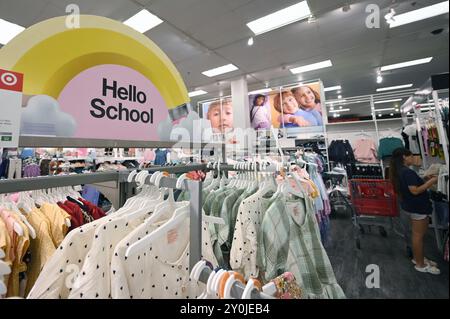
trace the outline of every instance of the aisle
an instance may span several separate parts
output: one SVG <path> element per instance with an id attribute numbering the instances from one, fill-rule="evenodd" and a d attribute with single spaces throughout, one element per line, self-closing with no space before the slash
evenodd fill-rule
<path id="1" fill-rule="evenodd" d="M 358 252 L 355 247 L 352 230 L 352 225 L 348 216 L 337 216 L 332 219 L 331 241 L 326 248 L 332 263 L 338 281 L 349 299 L 370 299 L 374 298 L 391 299 L 420 299 L 424 298 L 438 299 L 449 298 L 449 266 L 447 262 L 443 261 L 442 256 L 437 250 L 435 240 L 431 231 L 428 233 L 425 243 L 427 256 L 438 263 L 442 273 L 439 277 L 427 274 L 422 274 L 414 270 L 411 261 L 406 257 L 403 239 L 389 233 L 388 239 L 381 237 L 376 230 L 363 236 L 362 243 L 362 250 Z M 380 289 L 368 289 L 365 284 L 367 275 L 365 271 L 366 265 L 377 264 L 380 268 Z"/>

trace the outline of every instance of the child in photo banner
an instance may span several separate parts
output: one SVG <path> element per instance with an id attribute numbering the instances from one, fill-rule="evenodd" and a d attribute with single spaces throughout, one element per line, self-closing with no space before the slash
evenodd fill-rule
<path id="1" fill-rule="evenodd" d="M 271 123 L 270 116 L 267 109 L 266 105 L 268 98 L 264 95 L 259 95 L 254 96 L 252 107 L 250 113 L 251 124 L 254 129 L 268 129 L 271 127 Z"/>
<path id="2" fill-rule="evenodd" d="M 314 120 L 310 120 L 310 116 L 304 117 L 313 124 L 311 126 L 323 126 L 322 109 L 320 97 L 319 93 L 315 91 L 312 87 L 308 86 L 302 86 L 291 90 L 294 95 L 300 108 L 306 112 L 309 112 L 312 117 L 314 117 Z"/>
<path id="3" fill-rule="evenodd" d="M 313 123 L 316 123 L 315 119 L 309 112 L 302 110 L 299 106 L 297 101 L 294 96 L 292 92 L 288 91 L 284 91 L 281 95 L 276 95 L 274 99 L 274 107 L 280 114 L 279 119 L 280 127 L 292 128 L 297 127 L 309 127 L 314 126 Z"/>

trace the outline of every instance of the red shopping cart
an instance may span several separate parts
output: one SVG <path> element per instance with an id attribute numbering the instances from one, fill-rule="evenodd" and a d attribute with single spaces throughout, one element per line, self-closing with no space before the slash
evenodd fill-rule
<path id="1" fill-rule="evenodd" d="M 361 235 L 364 235 L 366 231 L 364 226 L 368 226 L 370 232 L 372 227 L 378 227 L 380 233 L 383 237 L 387 237 L 387 232 L 385 227 L 387 226 L 401 237 L 407 240 L 407 236 L 397 231 L 394 226 L 394 219 L 400 217 L 400 209 L 398 203 L 398 197 L 391 182 L 386 180 L 354 179 L 356 180 L 350 180 L 349 186 L 353 213 L 353 221 L 356 229 L 355 233 L 357 249 L 361 249 Z M 382 222 L 381 219 L 389 219 L 389 222 Z"/>

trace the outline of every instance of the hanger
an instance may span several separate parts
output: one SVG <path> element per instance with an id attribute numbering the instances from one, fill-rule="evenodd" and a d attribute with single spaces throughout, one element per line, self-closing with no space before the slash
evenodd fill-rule
<path id="1" fill-rule="evenodd" d="M 133 255 L 152 245 L 169 231 L 175 228 L 185 221 L 189 217 L 190 211 L 188 206 L 176 209 L 171 219 L 162 226 L 145 237 L 139 241 L 131 245 L 127 250 L 125 255 L 128 257 Z"/>
<path id="2" fill-rule="evenodd" d="M 258 286 L 256 280 L 252 278 L 251 277 L 248 281 L 243 293 L 241 297 L 241 299 L 251 299 L 251 295 L 254 290 L 261 291 L 262 287 L 261 289 L 260 283 Z"/>

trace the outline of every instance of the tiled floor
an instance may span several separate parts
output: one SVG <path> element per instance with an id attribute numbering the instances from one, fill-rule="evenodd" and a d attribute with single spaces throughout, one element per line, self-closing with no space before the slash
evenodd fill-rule
<path id="1" fill-rule="evenodd" d="M 366 233 L 361 239 L 362 249 L 358 250 L 355 244 L 353 228 L 350 216 L 340 215 L 332 217 L 331 226 L 330 241 L 326 246 L 330 258 L 338 281 L 349 299 L 371 299 L 375 298 L 388 299 L 408 299 L 449 298 L 449 264 L 443 260 L 443 253 L 438 251 L 433 231 L 429 232 L 426 239 L 425 248 L 426 256 L 439 263 L 442 274 L 438 276 L 420 273 L 415 270 L 410 260 L 407 256 L 405 240 L 388 231 L 388 238 L 383 238 L 379 233 L 378 229 L 372 229 L 371 233 Z M 366 271 L 366 267 L 373 264 L 379 266 L 380 274 L 380 289 L 370 289 L 366 287 L 366 278 L 370 275 Z"/>

